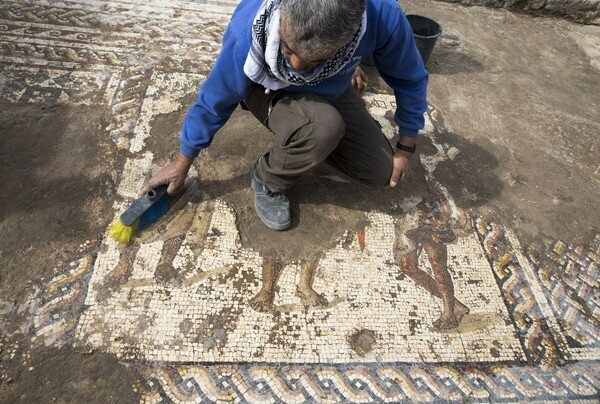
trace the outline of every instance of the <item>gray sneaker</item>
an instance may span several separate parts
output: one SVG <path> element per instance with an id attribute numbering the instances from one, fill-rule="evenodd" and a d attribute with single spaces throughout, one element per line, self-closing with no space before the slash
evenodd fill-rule
<path id="1" fill-rule="evenodd" d="M 251 185 L 254 191 L 254 207 L 259 217 L 264 224 L 271 229 L 280 231 L 288 228 L 291 224 L 290 213 L 290 205 L 289 200 L 285 194 L 278 192 L 271 192 L 264 182 L 260 179 L 257 173 L 255 164 L 251 170 Z"/>

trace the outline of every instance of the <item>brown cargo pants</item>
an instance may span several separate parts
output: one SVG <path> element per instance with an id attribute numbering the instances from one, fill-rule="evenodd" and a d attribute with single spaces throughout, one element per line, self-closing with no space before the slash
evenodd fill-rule
<path id="1" fill-rule="evenodd" d="M 252 114 L 275 135 L 273 147 L 266 153 L 257 166 L 258 174 L 272 192 L 283 192 L 293 185 L 295 178 L 308 172 L 324 161 L 359 182 L 373 186 L 384 186 L 389 183 L 393 165 L 393 149 L 378 124 L 368 113 L 365 103 L 355 89 L 351 85 L 338 100 L 329 102 L 316 95 L 308 93 L 293 93 L 282 90 L 265 94 L 265 88 L 254 83 L 244 103 Z"/>

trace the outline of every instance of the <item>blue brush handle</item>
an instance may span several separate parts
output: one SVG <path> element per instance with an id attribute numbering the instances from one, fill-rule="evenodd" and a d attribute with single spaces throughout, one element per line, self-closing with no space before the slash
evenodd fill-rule
<path id="1" fill-rule="evenodd" d="M 126 226 L 130 226 L 167 193 L 168 185 L 161 185 L 148 191 L 141 197 L 133 201 L 126 211 L 121 214 L 120 219 L 121 223 Z"/>

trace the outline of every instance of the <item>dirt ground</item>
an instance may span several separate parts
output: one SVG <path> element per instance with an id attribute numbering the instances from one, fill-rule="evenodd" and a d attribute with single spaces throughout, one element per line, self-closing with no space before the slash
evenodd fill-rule
<path id="1" fill-rule="evenodd" d="M 424 14 L 441 22 L 444 30 L 428 66 L 430 73 L 429 101 L 445 114 L 453 129 L 444 138 L 461 152 L 456 159 L 441 164 L 436 173 L 461 207 L 483 214 L 513 229 L 524 245 L 535 245 L 547 237 L 575 244 L 588 242 L 600 227 L 600 69 L 599 59 L 600 27 L 579 25 L 555 19 L 517 15 L 504 11 L 424 1 L 407 3 L 407 13 Z M 32 343 L 32 316 L 44 285 L 61 262 L 73 256 L 83 240 L 98 240 L 110 222 L 119 169 L 128 154 L 116 149 L 106 132 L 110 112 L 98 107 L 12 103 L 5 99 L 0 104 L 0 163 L 4 189 L 0 198 L 0 402 L 138 402 L 138 383 L 135 372 L 111 355 L 65 348 L 59 350 Z M 291 194 L 293 218 L 292 229 L 274 237 L 260 222 L 253 211 L 248 169 L 270 142 L 270 134 L 246 112 L 238 110 L 196 165 L 204 191 L 229 203 L 236 212 L 243 245 L 286 261 L 309 259 L 346 231 L 363 227 L 366 212 L 374 209 L 394 215 L 403 214 L 393 203 L 396 198 L 428 194 L 424 168 L 414 165 L 412 179 L 393 190 L 373 190 L 350 183 L 325 166 L 303 179 Z M 159 164 L 168 161 L 177 148 L 177 129 L 187 106 L 193 101 L 193 95 L 182 98 L 180 111 L 156 118 L 149 143 Z M 372 67 L 365 67 L 370 76 L 370 91 L 385 88 Z M 433 146 L 421 137 L 418 154 L 434 154 Z M 0 95 L 7 91 L 2 81 Z"/>
<path id="2" fill-rule="evenodd" d="M 108 224 L 112 205 L 111 197 L 114 193 L 114 178 L 111 167 L 120 161 L 103 132 L 107 112 L 96 108 L 49 105 L 16 105 L 3 102 L 0 109 L 0 154 L 5 190 L 0 197 L 0 256 L 3 264 L 0 268 L 0 314 L 0 330 L 2 337 L 0 344 L 1 402 L 108 402 L 117 399 L 129 402 L 137 400 L 133 390 L 134 378 L 114 357 L 103 354 L 81 354 L 68 349 L 59 350 L 31 345 L 31 317 L 37 295 L 44 280 L 52 276 L 55 266 L 75 251 L 81 241 L 97 238 Z"/>

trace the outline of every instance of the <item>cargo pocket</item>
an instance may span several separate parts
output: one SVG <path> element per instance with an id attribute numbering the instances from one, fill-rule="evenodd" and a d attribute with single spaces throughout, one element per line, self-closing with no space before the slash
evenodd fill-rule
<path id="1" fill-rule="evenodd" d="M 298 101 L 294 99 L 288 98 L 279 100 L 275 105 L 268 117 L 268 126 L 275 135 L 277 143 L 280 147 L 285 148 L 293 142 L 300 129 L 311 121 L 305 114 Z"/>

